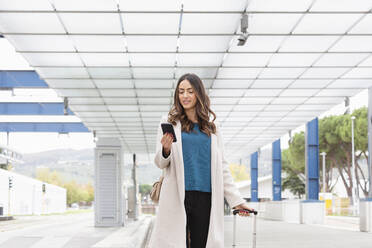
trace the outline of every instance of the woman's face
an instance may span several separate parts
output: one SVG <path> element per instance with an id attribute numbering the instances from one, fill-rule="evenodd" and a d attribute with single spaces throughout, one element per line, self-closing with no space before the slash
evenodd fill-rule
<path id="1" fill-rule="evenodd" d="M 179 97 L 179 99 L 181 104 L 185 110 L 194 108 L 196 104 L 197 100 L 196 93 L 192 86 L 188 80 L 183 80 L 179 85 L 178 91 Z"/>

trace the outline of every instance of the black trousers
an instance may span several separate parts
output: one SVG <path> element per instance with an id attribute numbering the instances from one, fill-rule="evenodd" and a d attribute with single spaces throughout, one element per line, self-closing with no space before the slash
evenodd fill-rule
<path id="1" fill-rule="evenodd" d="M 211 205 L 211 193 L 207 192 L 195 191 L 185 191 L 185 201 L 184 201 L 187 219 L 186 234 L 186 248 L 205 248 L 207 241 L 209 226 L 210 215 Z"/>

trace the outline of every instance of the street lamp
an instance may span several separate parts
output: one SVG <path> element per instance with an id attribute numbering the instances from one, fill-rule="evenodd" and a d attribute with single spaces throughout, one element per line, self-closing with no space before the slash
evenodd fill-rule
<path id="1" fill-rule="evenodd" d="M 351 120 L 352 120 L 351 124 L 352 140 L 352 167 L 351 171 L 352 181 L 352 192 L 353 210 L 353 214 L 356 215 L 358 214 L 358 210 L 357 206 L 358 202 L 357 196 L 358 194 L 357 190 L 358 190 L 356 179 L 355 170 L 355 157 L 354 138 L 354 121 L 356 117 L 355 116 L 351 116 Z"/>
<path id="2" fill-rule="evenodd" d="M 326 154 L 327 153 L 323 152 L 319 154 L 322 155 L 323 159 L 323 164 L 322 168 L 323 172 L 322 170 L 323 178 L 323 193 L 326 193 L 326 185 L 325 176 L 326 178 L 325 167 L 326 164 L 325 161 L 326 163 L 325 158 Z"/>

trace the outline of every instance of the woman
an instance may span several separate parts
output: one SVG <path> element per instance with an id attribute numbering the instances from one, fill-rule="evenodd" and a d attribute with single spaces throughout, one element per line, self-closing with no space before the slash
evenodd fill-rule
<path id="1" fill-rule="evenodd" d="M 228 168 L 228 164 L 224 156 L 222 136 L 219 125 L 214 123 L 216 115 L 210 108 L 210 101 L 200 78 L 194 74 L 185 74 L 178 81 L 174 96 L 174 103 L 167 116 L 163 116 L 160 123 L 168 122 L 173 124 L 177 142 L 173 142 L 172 134 L 167 133 L 163 135 L 160 125 L 158 129 L 156 151 L 154 162 L 159 168 L 166 169 L 159 199 L 159 208 L 149 244 L 149 248 L 224 248 L 224 196 L 232 209 L 246 209 L 251 210 L 242 198 L 238 190 L 235 186 Z M 250 215 L 245 213 L 238 213 L 242 216 Z M 215 117 L 210 121 L 211 113 Z"/>

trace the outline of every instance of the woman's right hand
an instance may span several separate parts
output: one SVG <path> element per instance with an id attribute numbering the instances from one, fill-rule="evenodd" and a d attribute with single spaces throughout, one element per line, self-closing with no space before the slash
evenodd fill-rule
<path id="1" fill-rule="evenodd" d="M 162 138 L 161 141 L 161 143 L 163 147 L 164 153 L 165 151 L 166 155 L 169 155 L 170 154 L 171 148 L 173 141 L 173 135 L 169 133 L 165 133 Z"/>

